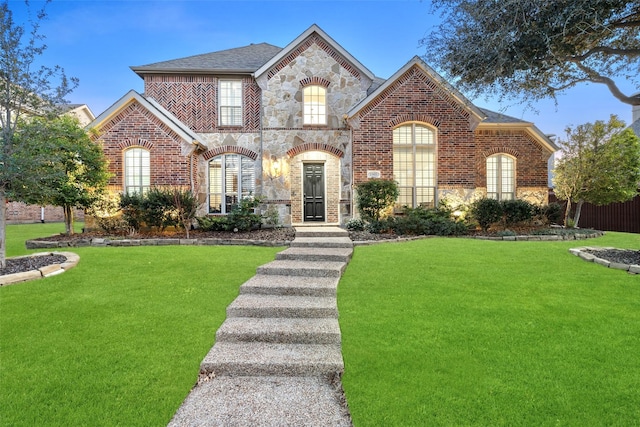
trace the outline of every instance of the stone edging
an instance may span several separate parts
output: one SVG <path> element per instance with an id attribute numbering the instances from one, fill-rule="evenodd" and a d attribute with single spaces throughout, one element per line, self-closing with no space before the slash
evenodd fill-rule
<path id="1" fill-rule="evenodd" d="M 597 231 L 587 234 L 552 235 L 527 235 L 505 236 L 460 236 L 457 238 L 462 238 L 482 240 L 503 241 L 553 241 L 576 240 L 582 240 L 600 237 L 606 234 L 602 231 Z M 372 245 L 376 244 L 394 242 L 403 242 L 438 237 L 457 237 L 455 236 L 439 236 L 430 235 L 426 236 L 416 236 L 393 239 L 385 239 L 366 241 L 353 241 L 354 246 Z"/>
<path id="2" fill-rule="evenodd" d="M 588 262 L 593 262 L 602 266 L 615 269 L 626 271 L 631 274 L 640 274 L 640 265 L 632 265 L 621 263 L 611 262 L 605 259 L 600 258 L 593 254 L 586 252 L 586 250 L 595 251 L 618 249 L 611 247 L 580 247 L 578 248 L 573 248 L 569 249 L 569 252 Z"/>
<path id="3" fill-rule="evenodd" d="M 212 238 L 192 239 L 170 238 L 146 239 L 122 239 L 94 238 L 92 239 L 81 239 L 69 242 L 63 241 L 29 240 L 25 243 L 27 249 L 57 248 L 72 247 L 100 247 L 111 246 L 115 247 L 146 246 L 156 246 L 179 245 L 192 246 L 197 245 L 201 246 L 214 245 L 243 245 L 266 246 L 289 246 L 291 241 L 272 241 L 241 239 L 218 239 Z"/>
<path id="4" fill-rule="evenodd" d="M 60 274 L 69 269 L 75 267 L 78 263 L 80 258 L 77 254 L 69 252 L 43 252 L 12 258 L 13 259 L 28 258 L 38 256 L 61 255 L 66 257 L 66 262 L 58 264 L 54 264 L 42 267 L 36 270 L 33 270 L 26 272 L 17 273 L 0 276 L 0 286 L 3 286 L 26 281 L 48 277 Z"/>
<path id="5" fill-rule="evenodd" d="M 552 241 L 575 240 L 582 240 L 600 237 L 606 234 L 602 231 L 594 231 L 593 233 L 583 234 L 574 234 L 560 235 L 556 234 L 546 235 L 526 235 L 504 236 L 471 236 L 471 238 L 482 240 L 511 241 Z"/>

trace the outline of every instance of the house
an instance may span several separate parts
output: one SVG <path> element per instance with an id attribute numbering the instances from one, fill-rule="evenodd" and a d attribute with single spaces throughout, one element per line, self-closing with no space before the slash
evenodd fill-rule
<path id="1" fill-rule="evenodd" d="M 130 68 L 144 80 L 144 93 L 128 92 L 91 123 L 105 149 L 113 175 L 109 189 L 118 192 L 144 192 L 151 186 L 180 186 L 193 189 L 201 203 L 198 214 L 225 215 L 240 198 L 253 194 L 265 196 L 265 203 L 276 208 L 284 225 L 311 223 L 341 224 L 358 213 L 354 204 L 354 185 L 373 178 L 396 179 L 401 193 L 397 205 L 434 206 L 443 198 L 462 203 L 485 195 L 500 199 L 523 198 L 540 204 L 547 201 L 547 160 L 558 147 L 531 123 L 478 108 L 416 56 L 385 81 L 377 76 L 316 25 L 312 25 L 284 48 L 263 43 Z"/>

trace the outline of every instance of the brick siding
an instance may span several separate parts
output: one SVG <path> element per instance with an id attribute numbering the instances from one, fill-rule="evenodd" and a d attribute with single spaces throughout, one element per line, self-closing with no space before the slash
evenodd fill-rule
<path id="1" fill-rule="evenodd" d="M 109 161 L 109 172 L 113 174 L 108 183 L 112 188 L 119 188 L 121 192 L 124 187 L 124 173 L 123 169 L 124 151 L 128 148 L 134 146 L 141 146 L 150 150 L 151 186 L 185 186 L 190 185 L 189 158 L 181 153 L 181 139 L 163 123 L 154 116 L 150 114 L 135 101 L 103 126 L 98 139 L 102 143 L 105 154 Z"/>

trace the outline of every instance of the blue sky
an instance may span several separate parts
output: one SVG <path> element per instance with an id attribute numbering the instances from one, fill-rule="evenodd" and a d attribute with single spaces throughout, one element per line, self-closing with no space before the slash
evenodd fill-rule
<path id="1" fill-rule="evenodd" d="M 418 44 L 420 40 L 437 26 L 440 16 L 432 13 L 429 1 L 412 0 L 264 1 L 176 0 L 172 1 L 122 0 L 103 1 L 83 0 L 54 0 L 47 8 L 48 18 L 41 26 L 48 47 L 41 60 L 48 65 L 61 65 L 69 75 L 80 78 L 80 86 L 67 98 L 71 103 L 86 103 L 97 116 L 131 89 L 143 93 L 143 82 L 129 67 L 264 42 L 284 47 L 315 22 L 338 43 L 378 76 L 388 78 L 414 56 L 424 54 L 427 48 Z M 616 113 L 629 124 L 631 120 L 631 107 L 618 101 L 601 85 L 581 85 L 558 98 L 557 108 L 551 100 L 535 104 L 536 113 L 514 101 L 500 104 L 491 99 L 473 99 L 475 105 L 534 122 L 544 133 L 563 135 L 565 126 L 606 119 Z M 23 0 L 8 0 L 17 23 L 25 23 L 26 11 Z M 44 3 L 31 0 L 32 10 L 38 10 Z M 632 92 L 640 90 L 627 83 L 622 89 Z"/>

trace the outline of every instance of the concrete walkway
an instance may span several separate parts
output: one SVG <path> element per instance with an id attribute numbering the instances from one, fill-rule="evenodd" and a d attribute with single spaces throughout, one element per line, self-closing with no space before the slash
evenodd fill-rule
<path id="1" fill-rule="evenodd" d="M 336 227 L 298 227 L 291 247 L 277 254 L 275 261 L 259 267 L 256 275 L 241 286 L 239 296 L 227 307 L 227 318 L 216 333 L 216 342 L 201 364 L 198 382 L 171 420 L 170 426 L 352 426 L 340 379 L 344 369 L 342 356 L 336 294 L 339 279 L 352 255 L 353 247 L 347 232 Z"/>

